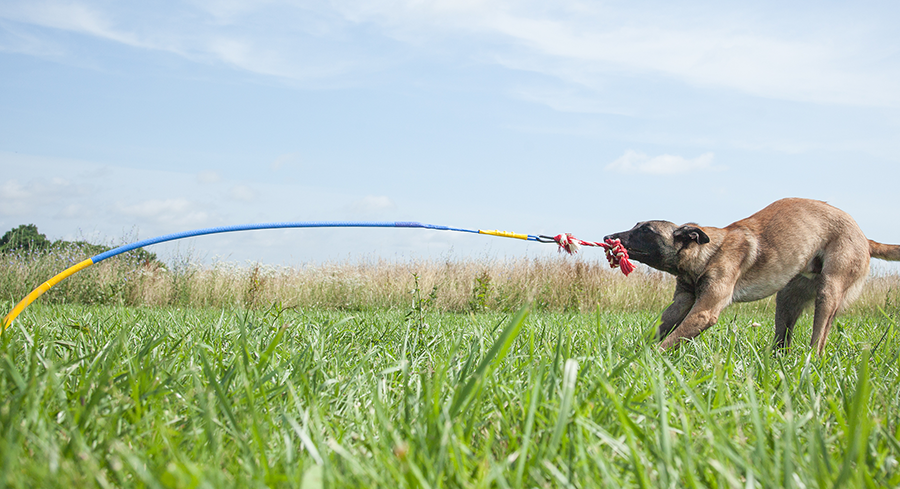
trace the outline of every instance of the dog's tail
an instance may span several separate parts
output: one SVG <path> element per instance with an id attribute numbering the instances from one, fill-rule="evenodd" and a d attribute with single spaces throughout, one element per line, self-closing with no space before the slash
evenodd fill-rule
<path id="1" fill-rule="evenodd" d="M 869 239 L 870 256 L 876 258 L 892 261 L 900 261 L 900 245 L 896 245 L 884 244 L 870 240 Z"/>

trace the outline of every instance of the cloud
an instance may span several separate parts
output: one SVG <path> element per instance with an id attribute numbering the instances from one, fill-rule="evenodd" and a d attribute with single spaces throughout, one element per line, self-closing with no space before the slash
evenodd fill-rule
<path id="1" fill-rule="evenodd" d="M 595 91 L 571 87 L 521 86 L 512 90 L 513 95 L 523 100 L 548 106 L 555 110 L 562 112 L 583 113 L 597 113 L 632 116 L 636 115 L 634 110 L 626 106 L 627 104 L 620 100 L 607 100 L 615 97 L 601 96 Z"/>
<path id="2" fill-rule="evenodd" d="M 344 2 L 260 2 L 251 0 L 201 1 L 140 10 L 127 3 L 94 3 L 90 1 L 8 0 L 0 8 L 0 19 L 88 35 L 134 47 L 171 52 L 194 61 L 220 63 L 260 75 L 300 81 L 340 79 L 348 74 L 391 69 L 420 60 L 448 56 L 543 74 L 565 84 L 604 93 L 604 80 L 613 77 L 653 77 L 690 86 L 723 88 L 761 97 L 798 101 L 873 106 L 900 106 L 900 61 L 893 51 L 897 34 L 879 7 L 828 7 L 805 9 L 789 6 L 727 6 L 687 4 L 668 5 L 613 3 L 594 5 L 575 0 L 562 0 L 551 5 L 538 2 L 479 1 L 351 0 Z"/>
<path id="3" fill-rule="evenodd" d="M 42 57 L 58 57 L 64 55 L 67 49 L 59 43 L 51 42 L 41 36 L 28 31 L 31 30 L 24 26 L 17 25 L 13 23 L 0 21 L 0 51 L 18 53 Z"/>
<path id="4" fill-rule="evenodd" d="M 290 153 L 279 155 L 275 160 L 270 166 L 271 171 L 278 171 L 286 165 L 290 165 L 295 163 L 301 161 L 301 153 Z"/>
<path id="5" fill-rule="evenodd" d="M 15 180 L 10 180 L 0 185 L 0 215 L 9 216 L 17 216 L 25 214 L 29 208 L 28 201 L 32 194 Z"/>
<path id="6" fill-rule="evenodd" d="M 589 4 L 578 0 L 564 0 L 550 4 L 496 0 L 472 1 L 362 0 L 343 2 L 333 8 L 346 19 L 417 48 L 443 54 L 453 50 L 464 56 L 515 70 L 537 72 L 573 86 L 604 92 L 604 82 L 612 77 L 653 77 L 690 86 L 723 88 L 761 97 L 798 101 L 872 106 L 900 105 L 900 65 L 892 47 L 897 42 L 894 28 L 878 7 L 845 9 L 839 6 L 812 9 L 784 5 L 724 6 L 694 2 L 674 4 L 616 3 Z"/>
<path id="7" fill-rule="evenodd" d="M 10 2 L 0 9 L 0 17 L 18 22 L 89 35 L 135 47 L 161 49 L 163 46 L 142 39 L 136 34 L 117 28 L 110 14 L 99 9 L 91 6 L 86 2 L 62 2 L 49 0 L 43 1 Z M 171 46 L 166 49 L 171 51 Z"/>
<path id="8" fill-rule="evenodd" d="M 216 36 L 207 43 L 208 52 L 220 60 L 235 67 L 260 74 L 281 77 L 291 77 L 291 63 L 281 57 L 277 50 L 272 50 L 258 46 L 251 40 L 222 36 Z"/>
<path id="9" fill-rule="evenodd" d="M 387 196 L 371 196 L 366 196 L 353 202 L 348 206 L 348 210 L 357 214 L 376 214 L 397 209 L 397 205 Z"/>
<path id="10" fill-rule="evenodd" d="M 215 171 L 209 170 L 211 171 L 203 171 L 197 174 L 197 181 L 201 183 L 206 184 L 218 183 L 222 181 L 222 177 L 220 173 Z"/>
<path id="11" fill-rule="evenodd" d="M 23 216 L 33 212 L 38 208 L 54 207 L 61 201 L 82 197 L 89 193 L 85 185 L 77 185 L 63 178 L 35 178 L 24 184 L 14 179 L 3 182 L 0 186 L 0 215 L 11 216 Z"/>
<path id="12" fill-rule="evenodd" d="M 94 210 L 78 203 L 67 204 L 53 216 L 58 219 L 86 219 L 93 216 L 95 214 Z"/>
<path id="13" fill-rule="evenodd" d="M 126 216 L 145 220 L 160 224 L 185 226 L 202 224 L 208 221 L 208 213 L 200 209 L 196 203 L 182 198 L 174 198 L 162 200 L 153 199 L 129 205 L 119 205 L 119 212 Z"/>
<path id="14" fill-rule="evenodd" d="M 18 182 L 15 180 L 10 180 L 0 185 L 0 195 L 2 195 L 3 200 L 19 200 L 29 198 L 33 192 L 25 188 Z"/>
<path id="15" fill-rule="evenodd" d="M 606 166 L 604 170 L 622 173 L 638 173 L 656 175 L 667 175 L 685 173 L 696 171 L 718 169 L 721 167 L 713 166 L 714 154 L 710 152 L 703 154 L 696 158 L 690 159 L 679 156 L 664 154 L 652 158 L 644 153 L 628 150 L 625 154 Z"/>
<path id="16" fill-rule="evenodd" d="M 255 191 L 248 185 L 241 184 L 235 186 L 230 189 L 229 195 L 232 199 L 243 202 L 251 202 L 256 200 L 257 195 Z"/>

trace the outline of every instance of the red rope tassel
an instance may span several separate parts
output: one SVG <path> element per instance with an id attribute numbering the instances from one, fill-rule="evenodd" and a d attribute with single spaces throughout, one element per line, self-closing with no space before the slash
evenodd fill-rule
<path id="1" fill-rule="evenodd" d="M 618 266 L 622 271 L 624 275 L 628 276 L 636 267 L 630 262 L 626 248 L 621 243 L 617 238 L 616 240 L 606 240 L 604 244 L 608 245 L 605 248 L 608 259 L 612 268 L 616 268 Z"/>
<path id="2" fill-rule="evenodd" d="M 553 238 L 559 246 L 558 252 L 566 251 L 569 254 L 573 254 L 577 253 L 580 244 L 576 241 L 580 241 L 572 235 L 568 233 L 564 233 L 556 236 Z"/>
<path id="3" fill-rule="evenodd" d="M 580 246 L 592 246 L 604 248 L 611 268 L 620 268 L 623 274 L 627 276 L 635 270 L 635 266 L 630 262 L 626 248 L 621 244 L 620 240 L 607 240 L 603 243 L 599 242 L 590 242 L 581 240 L 568 233 L 564 233 L 556 236 L 553 238 L 559 246 L 559 252 L 565 251 L 570 254 L 576 254 Z"/>

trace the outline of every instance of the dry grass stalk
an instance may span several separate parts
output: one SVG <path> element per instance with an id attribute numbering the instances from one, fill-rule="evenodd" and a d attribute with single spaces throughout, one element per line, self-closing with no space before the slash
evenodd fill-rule
<path id="1" fill-rule="evenodd" d="M 409 308 L 415 298 L 417 283 L 419 299 L 427 301 L 429 310 L 459 312 L 486 310 L 514 310 L 530 300 L 539 309 L 555 311 L 590 311 L 595 309 L 625 311 L 647 310 L 660 311 L 670 302 L 674 281 L 670 276 L 642 267 L 627 278 L 617 271 L 609 269 L 605 261 L 560 256 L 544 258 L 425 260 L 406 261 L 365 260 L 354 263 L 330 263 L 298 267 L 276 267 L 260 264 L 245 266 L 224 262 L 202 265 L 186 261 L 167 268 L 114 258 L 93 266 L 61 283 L 41 299 L 60 303 L 119 304 L 146 306 L 174 305 L 196 307 L 267 307 L 279 301 L 284 307 L 321 308 L 348 310 Z M 0 263 L 0 297 L 14 303 L 43 281 L 83 257 L 58 255 L 7 256 Z M 878 306 L 893 310 L 900 285 L 900 276 L 893 274 L 875 274 L 870 280 L 860 300 L 848 312 L 871 311 Z M 774 309 L 770 299 L 737 307 L 764 311 Z"/>

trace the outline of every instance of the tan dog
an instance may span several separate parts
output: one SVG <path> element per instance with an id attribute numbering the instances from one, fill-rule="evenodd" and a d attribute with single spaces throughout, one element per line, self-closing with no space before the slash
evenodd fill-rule
<path id="1" fill-rule="evenodd" d="M 695 337 L 717 322 L 720 313 L 729 303 L 759 300 L 776 293 L 775 348 L 790 346 L 793 327 L 804 309 L 815 300 L 815 310 L 811 344 L 821 355 L 835 315 L 857 298 L 868 275 L 870 257 L 900 261 L 900 246 L 883 244 L 868 240 L 855 221 L 846 213 L 823 202 L 796 198 L 778 200 L 757 213 L 724 228 L 702 227 L 692 224 L 678 226 L 668 221 L 648 221 L 639 223 L 631 230 L 611 235 L 606 238 L 620 239 L 632 259 L 677 276 L 674 302 L 663 313 L 657 335 L 663 349 Z"/>

